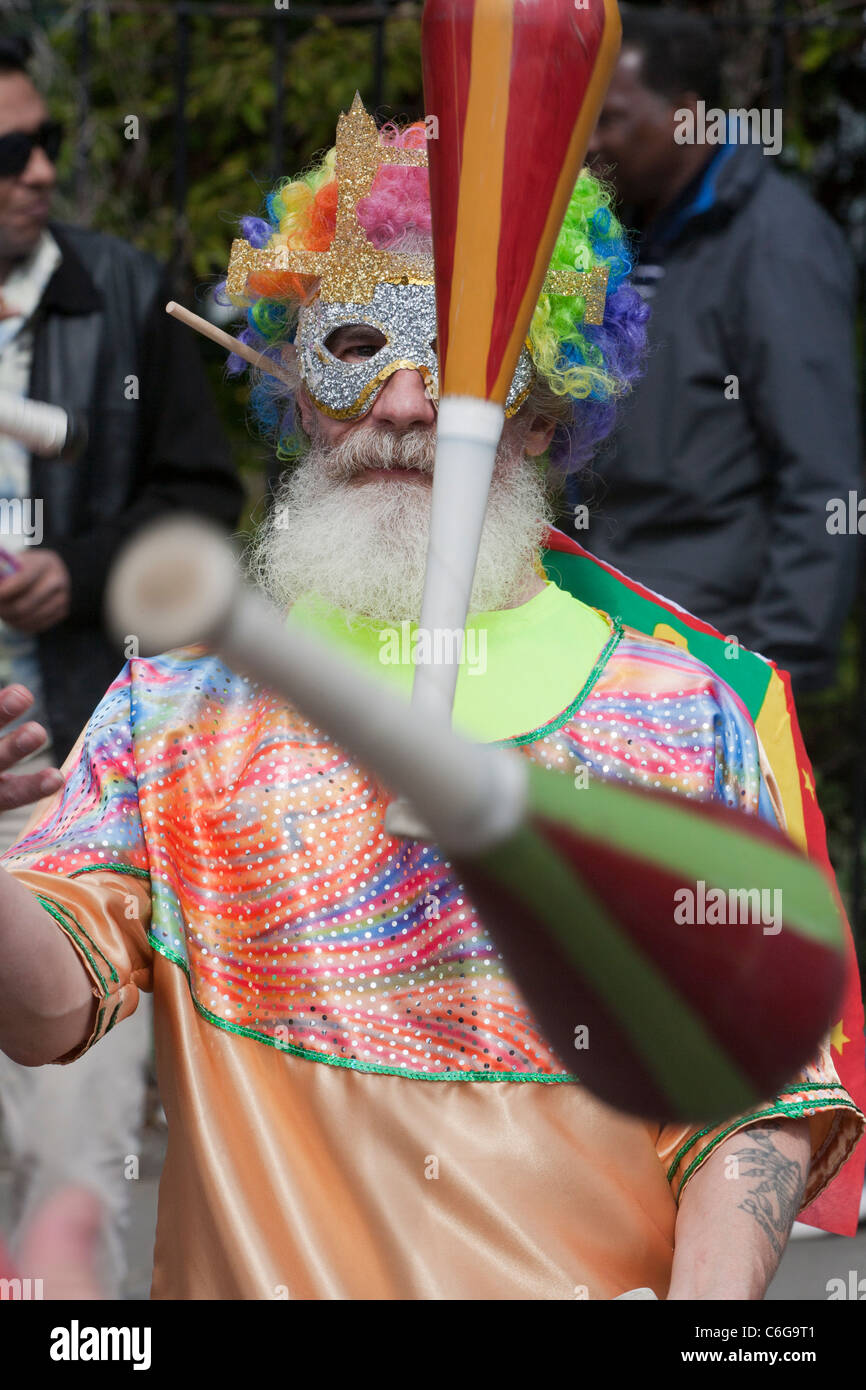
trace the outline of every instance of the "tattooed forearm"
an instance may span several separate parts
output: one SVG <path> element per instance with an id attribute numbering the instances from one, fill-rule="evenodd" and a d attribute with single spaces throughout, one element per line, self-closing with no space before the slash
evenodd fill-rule
<path id="1" fill-rule="evenodd" d="M 777 1148 L 774 1142 L 774 1134 L 781 1127 L 776 1121 L 748 1130 L 744 1137 L 744 1146 L 736 1152 L 740 1178 L 754 1180 L 739 1207 L 753 1217 L 767 1237 L 777 1258 L 781 1256 L 798 1210 L 805 1186 L 808 1166 L 788 1157 Z"/>
<path id="2" fill-rule="evenodd" d="M 762 1300 L 779 1263 L 802 1197 L 811 1163 L 810 1125 L 808 1118 L 768 1117 L 753 1127 L 730 1134 L 695 1172 L 681 1197 L 676 1225 L 674 1257 L 668 1299 L 689 1299 Z"/>

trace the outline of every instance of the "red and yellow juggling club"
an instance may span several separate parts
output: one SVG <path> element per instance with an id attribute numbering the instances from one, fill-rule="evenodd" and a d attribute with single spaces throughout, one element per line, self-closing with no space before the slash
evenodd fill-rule
<path id="1" fill-rule="evenodd" d="M 507 394 L 619 49 L 621 30 L 616 0 L 590 0 L 580 7 L 571 0 L 427 0 L 422 18 L 422 56 L 426 117 L 437 121 L 428 151 L 437 301 L 440 400 L 429 553 L 421 626 L 429 631 L 464 627 Z M 457 674 L 457 662 L 418 667 L 412 700 L 426 712 L 450 720 Z"/>
<path id="2" fill-rule="evenodd" d="M 621 27 L 616 0 L 590 0 L 582 7 L 569 0 L 427 0 L 422 18 L 422 52 L 425 110 L 438 121 L 428 154 L 438 319 L 440 379 L 442 395 L 468 396 L 503 405 L 619 51 Z"/>

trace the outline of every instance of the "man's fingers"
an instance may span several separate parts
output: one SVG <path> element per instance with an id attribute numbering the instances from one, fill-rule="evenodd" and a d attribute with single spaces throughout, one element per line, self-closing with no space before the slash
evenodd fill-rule
<path id="1" fill-rule="evenodd" d="M 0 692 L 0 727 L 22 714 L 33 702 L 33 695 L 25 686 L 16 683 L 8 686 Z"/>
<path id="2" fill-rule="evenodd" d="M 6 773 L 0 774 L 0 813 L 30 804 L 58 791 L 64 784 L 65 779 L 59 769 L 49 769 L 31 773 L 23 773 L 18 775 Z"/>
<path id="3" fill-rule="evenodd" d="M 4 772 L 47 743 L 48 736 L 44 727 L 35 722 L 29 722 L 0 739 L 0 772 Z"/>
<path id="4" fill-rule="evenodd" d="M 17 598 L 31 588 L 34 583 L 41 574 L 41 570 L 30 567 L 24 567 L 0 581 L 0 608 L 5 607 L 8 602 Z"/>
<path id="5" fill-rule="evenodd" d="M 29 598 L 6 609 L 0 609 L 0 618 L 10 626 L 21 632 L 30 632 L 33 617 L 37 610 L 32 606 Z"/>
<path id="6" fill-rule="evenodd" d="M 18 596 L 14 596 L 7 602 L 0 601 L 0 615 L 6 621 L 14 625 L 30 621 L 40 608 L 49 604 L 60 596 L 60 586 L 56 579 L 49 574 L 45 574 L 24 593 Z"/>
<path id="7" fill-rule="evenodd" d="M 44 1201 L 31 1218 L 22 1235 L 18 1259 L 19 1268 L 24 1273 L 34 1270 L 44 1271 L 44 1297 L 54 1300 L 100 1299 L 104 1296 L 99 1277 L 100 1243 L 106 1217 L 104 1206 L 93 1191 L 71 1185 L 54 1193 Z"/>
<path id="8" fill-rule="evenodd" d="M 15 627 L 17 631 L 27 634 L 39 633 L 49 627 L 56 625 L 65 615 L 65 610 L 59 595 L 54 595 L 38 606 L 32 605 L 29 600 L 21 609 L 19 615 L 15 620 L 7 619 L 11 626 Z"/>

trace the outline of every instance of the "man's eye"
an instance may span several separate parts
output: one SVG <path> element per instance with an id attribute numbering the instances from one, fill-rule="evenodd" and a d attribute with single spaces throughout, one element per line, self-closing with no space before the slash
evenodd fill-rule
<path id="1" fill-rule="evenodd" d="M 350 346 L 342 350 L 339 356 L 343 361 L 362 359 L 369 359 L 378 353 L 379 349 L 378 345 L 367 343 Z"/>
<path id="2" fill-rule="evenodd" d="M 343 362 L 350 363 L 366 360 L 376 355 L 386 342 L 384 335 L 369 328 L 354 340 L 344 328 L 335 330 L 325 341 L 325 345 L 335 358 Z"/>

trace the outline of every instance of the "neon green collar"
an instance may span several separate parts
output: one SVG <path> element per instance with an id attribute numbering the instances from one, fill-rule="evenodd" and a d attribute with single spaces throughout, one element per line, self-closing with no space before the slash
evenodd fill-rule
<path id="1" fill-rule="evenodd" d="M 454 727 L 483 742 L 496 742 L 529 733 L 552 720 L 572 703 L 588 680 L 611 636 L 611 627 L 598 613 L 549 581 L 541 592 L 520 607 L 472 615 L 468 620 L 455 700 Z M 395 626 L 362 618 L 348 619 L 344 613 L 308 595 L 292 608 L 292 619 L 328 639 L 388 685 L 409 699 L 416 661 L 424 658 L 423 637 L 414 621 Z"/>

